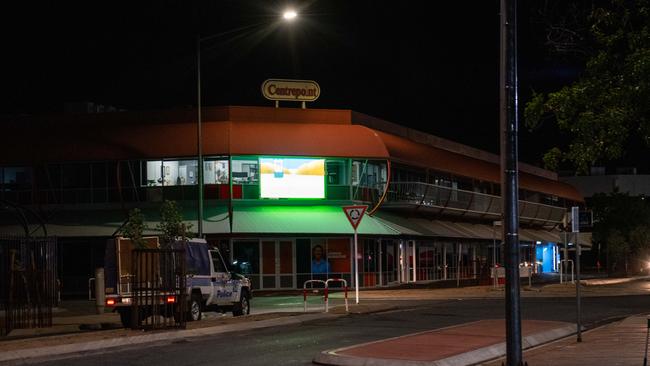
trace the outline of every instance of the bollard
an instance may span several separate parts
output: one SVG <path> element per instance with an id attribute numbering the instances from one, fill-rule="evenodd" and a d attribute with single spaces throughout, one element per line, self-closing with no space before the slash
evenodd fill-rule
<path id="1" fill-rule="evenodd" d="M 328 287 L 326 286 L 324 290 L 324 294 L 325 310 L 326 314 L 328 311 Z"/>
<path id="2" fill-rule="evenodd" d="M 643 366 L 648 366 L 648 337 L 650 337 L 650 318 L 648 318 L 648 324 L 645 335 L 645 353 L 643 356 Z"/>
<path id="3" fill-rule="evenodd" d="M 344 288 L 344 292 L 345 304 L 346 312 L 349 312 L 348 299 L 348 288 L 347 283 Z"/>
<path id="4" fill-rule="evenodd" d="M 307 289 L 305 288 L 303 288 L 303 296 L 304 308 L 304 312 L 308 311 L 307 310 Z"/>
<path id="5" fill-rule="evenodd" d="M 95 275 L 95 289 L 96 309 L 98 314 L 103 314 L 105 306 L 105 293 L 104 272 L 104 268 L 96 268 Z"/>

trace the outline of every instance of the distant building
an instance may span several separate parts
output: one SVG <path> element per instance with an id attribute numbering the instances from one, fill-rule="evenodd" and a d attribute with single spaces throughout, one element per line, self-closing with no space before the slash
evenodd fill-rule
<path id="1" fill-rule="evenodd" d="M 338 276 L 349 280 L 356 257 L 364 288 L 408 281 L 464 279 L 489 282 L 490 266 L 499 259 L 501 205 L 499 156 L 348 110 L 338 110 L 247 107 L 205 108 L 203 112 L 204 199 L 204 232 L 209 242 L 219 247 L 230 259 L 248 263 L 255 289 L 300 289 L 306 279 Z M 119 233 L 130 208 L 138 207 L 145 213 L 150 229 L 159 221 L 158 209 L 163 200 L 177 200 L 187 221 L 197 224 L 198 171 L 196 109 L 146 112 L 121 112 L 11 118 L 3 122 L 0 144 L 0 232 L 4 234 L 56 235 L 59 243 L 59 274 L 65 296 L 86 294 L 88 278 L 93 276 L 94 268 L 103 265 L 105 242 Z M 522 244 L 522 263 L 537 263 L 536 271 L 556 271 L 559 256 L 556 244 L 563 240 L 559 228 L 568 206 L 583 205 L 583 196 L 570 184 L 559 181 L 554 173 L 524 164 L 520 164 L 520 240 Z M 340 207 L 351 204 L 367 204 L 370 210 L 359 226 L 359 254 L 352 253 L 352 230 Z M 318 271 L 311 267 L 313 262 L 319 263 Z"/>
<path id="2" fill-rule="evenodd" d="M 568 183 L 577 188 L 583 197 L 589 198 L 598 193 L 610 193 L 614 192 L 627 193 L 631 196 L 650 196 L 650 174 L 637 174 L 637 169 L 633 167 L 616 168 L 608 170 L 604 167 L 592 167 L 590 170 L 590 175 L 561 175 L 560 180 Z"/>

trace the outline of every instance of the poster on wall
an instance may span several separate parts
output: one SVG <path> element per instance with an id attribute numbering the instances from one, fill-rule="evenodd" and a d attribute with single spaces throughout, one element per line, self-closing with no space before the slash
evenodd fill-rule
<path id="1" fill-rule="evenodd" d="M 320 244 L 313 244 L 311 250 L 312 255 L 311 262 L 311 270 L 312 274 L 326 274 L 331 272 L 329 260 L 327 257 L 326 250 L 324 246 Z"/>
<path id="2" fill-rule="evenodd" d="M 306 198 L 321 199 L 325 198 L 325 159 L 301 158 L 275 158 L 265 157 L 260 159 L 260 198 Z"/>

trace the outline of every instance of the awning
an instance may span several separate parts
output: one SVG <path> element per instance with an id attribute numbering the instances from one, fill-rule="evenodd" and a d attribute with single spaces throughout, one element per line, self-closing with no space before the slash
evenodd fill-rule
<path id="1" fill-rule="evenodd" d="M 502 234 L 502 230 L 501 226 L 494 226 L 486 224 L 480 224 L 464 222 L 457 222 L 445 220 L 434 220 L 417 217 L 405 217 L 381 211 L 379 211 L 373 216 L 378 220 L 403 235 L 408 236 L 438 237 L 492 240 L 501 240 Z M 519 233 L 520 241 L 534 242 L 539 241 L 556 243 L 560 242 L 560 231 L 556 229 L 551 231 L 540 229 L 532 229 L 520 228 Z"/>
<path id="2" fill-rule="evenodd" d="M 354 231 L 340 206 L 323 206 L 249 206 L 235 207 L 233 214 L 233 224 L 232 233 L 237 234 L 297 234 L 352 235 Z M 399 233 L 371 216 L 365 215 L 358 228 L 358 233 L 362 235 L 398 235 Z"/>
<path id="3" fill-rule="evenodd" d="M 127 211 L 120 209 L 111 209 L 109 210 L 68 210 L 50 213 L 45 225 L 49 236 L 70 237 L 109 237 L 115 235 L 128 216 Z M 227 206 L 209 206 L 204 208 L 204 233 L 226 233 L 230 232 Z M 160 231 L 156 229 L 160 221 L 159 208 L 143 208 L 141 210 L 145 218 L 148 229 L 144 231 L 144 235 L 159 235 Z M 0 232 L 9 235 L 25 235 L 23 227 L 15 223 L 16 219 L 2 218 L 3 223 L 0 227 Z M 191 206 L 187 207 L 181 207 L 181 213 L 185 222 L 193 225 L 191 231 L 196 231 L 196 225 L 197 213 L 195 208 Z M 28 229 L 35 235 L 39 236 L 44 234 L 40 226 L 32 218 Z"/>

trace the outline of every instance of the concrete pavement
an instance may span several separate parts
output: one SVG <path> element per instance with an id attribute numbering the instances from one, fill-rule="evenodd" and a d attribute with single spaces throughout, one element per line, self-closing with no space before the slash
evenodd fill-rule
<path id="1" fill-rule="evenodd" d="M 505 362 L 505 326 L 503 321 L 485 320 L 437 330 L 417 333 L 399 337 L 322 352 L 313 359 L 315 363 L 325 365 L 358 366 L 453 366 L 469 365 L 500 366 Z M 578 343 L 575 336 L 575 325 L 567 323 L 523 320 L 522 324 L 524 360 L 530 366 L 573 366 L 577 365 L 610 366 L 638 366 L 643 364 L 650 318 L 645 314 L 631 317 L 583 332 L 582 342 Z"/>
<path id="2" fill-rule="evenodd" d="M 412 334 L 339 349 L 323 351 L 314 358 L 314 363 L 325 365 L 356 366 L 395 366 L 399 365 L 414 366 L 436 365 L 434 366 L 472 365 L 504 355 L 506 350 L 505 341 L 505 320 L 492 319 L 478 321 L 457 326 Z M 523 320 L 522 325 L 523 347 L 528 348 L 565 337 L 575 332 L 575 326 L 569 323 L 549 321 L 531 320 Z"/>
<path id="3" fill-rule="evenodd" d="M 648 326 L 648 315 L 640 315 L 626 318 L 583 333 L 582 342 L 578 343 L 575 337 L 571 337 L 536 348 L 524 353 L 524 360 L 531 366 L 570 366 L 577 365 L 638 366 L 643 364 Z M 499 359 L 485 364 L 483 366 L 500 366 L 503 360 Z"/>

